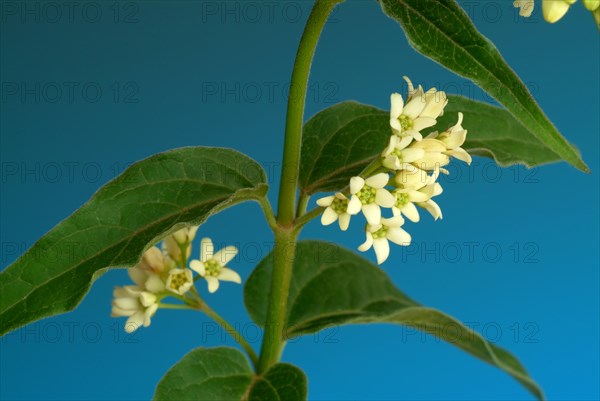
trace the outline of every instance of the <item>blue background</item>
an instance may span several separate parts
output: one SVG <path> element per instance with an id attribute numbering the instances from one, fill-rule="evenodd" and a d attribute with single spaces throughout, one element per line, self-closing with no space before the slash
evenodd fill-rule
<path id="1" fill-rule="evenodd" d="M 271 200 L 276 194 L 285 115 L 285 88 L 309 6 L 308 2 L 197 2 L 189 1 L 79 2 L 71 15 L 63 2 L 42 9 L 44 2 L 26 2 L 32 13 L 13 15 L 13 7 L 23 12 L 24 2 L 2 1 L 1 49 L 2 267 L 8 266 L 28 246 L 86 201 L 98 187 L 134 161 L 167 149 L 190 145 L 233 146 L 261 162 L 270 173 Z M 561 162 L 530 171 L 517 166 L 502 170 L 486 159 L 476 158 L 472 169 L 456 164 L 439 200 L 445 218 L 435 223 L 425 215 L 420 224 L 406 224 L 416 244 L 407 251 L 395 248 L 384 268 L 403 291 L 425 304 L 439 308 L 472 325 L 492 341 L 516 354 L 552 400 L 597 400 L 599 368 L 598 231 L 599 35 L 588 12 L 579 3 L 555 26 L 542 21 L 540 6 L 528 22 L 517 18 L 510 1 L 495 2 L 466 2 L 477 27 L 497 45 L 504 57 L 529 86 L 545 112 L 569 140 L 578 146 L 594 174 L 588 176 Z M 184 311 L 159 311 L 150 327 L 127 338 L 122 330 L 123 320 L 109 318 L 112 286 L 129 283 L 125 272 L 119 269 L 101 277 L 77 310 L 18 330 L 1 339 L 1 399 L 149 399 L 161 375 L 193 347 L 233 343 L 203 317 Z M 531 400 L 531 396 L 507 375 L 442 342 L 390 325 L 343 327 L 289 343 L 283 358 L 307 370 L 310 399 Z M 399 26 L 382 14 L 375 1 L 350 1 L 340 6 L 325 30 L 314 61 L 306 117 L 341 100 L 354 99 L 388 109 L 389 93 L 400 90 L 402 74 L 417 82 L 484 100 L 481 90 L 411 50 Z M 243 204 L 210 219 L 199 231 L 219 244 L 237 244 L 245 255 L 231 265 L 246 279 L 255 263 L 270 249 L 271 236 L 255 204 Z M 260 345 L 243 307 L 241 287 L 226 283 L 218 293 L 207 297 L 213 306 Z M 360 223 L 344 235 L 334 227 L 322 228 L 315 220 L 303 233 L 303 237 L 337 241 L 352 249 L 363 241 Z"/>

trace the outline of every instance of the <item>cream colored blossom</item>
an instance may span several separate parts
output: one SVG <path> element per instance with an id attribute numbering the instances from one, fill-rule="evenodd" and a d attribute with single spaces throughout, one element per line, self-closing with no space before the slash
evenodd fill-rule
<path id="1" fill-rule="evenodd" d="M 391 170 L 398 170 L 405 168 L 406 164 L 417 161 L 423 157 L 425 152 L 421 149 L 413 148 L 409 148 L 408 145 L 413 141 L 413 137 L 399 137 L 396 135 L 392 135 L 388 145 L 382 154 L 382 164 L 387 168 Z"/>
<path id="2" fill-rule="evenodd" d="M 443 152 L 444 154 L 458 159 L 468 164 L 472 163 L 472 158 L 470 154 L 463 149 L 461 147 L 466 140 L 467 132 L 462 126 L 463 114 L 459 112 L 458 115 L 458 122 L 452 127 L 440 134 L 436 132 L 429 135 L 428 138 L 436 139 L 441 142 L 446 146 L 446 150 Z"/>
<path id="3" fill-rule="evenodd" d="M 190 226 L 179 230 L 163 239 L 163 247 L 165 251 L 176 263 L 180 264 L 182 263 L 181 252 L 182 247 L 186 249 L 186 259 L 190 257 L 192 249 L 191 244 L 195 236 L 199 226 Z"/>
<path id="4" fill-rule="evenodd" d="M 191 270 L 187 269 L 173 269 L 169 271 L 166 283 L 166 288 L 167 290 L 177 294 L 182 295 L 188 291 L 193 285 L 193 276 Z"/>
<path id="5" fill-rule="evenodd" d="M 219 281 L 229 281 L 241 284 L 241 278 L 238 273 L 226 266 L 237 254 L 239 250 L 234 246 L 228 246 L 214 253 L 214 246 L 210 238 L 204 238 L 201 242 L 201 256 L 200 260 L 192 260 L 190 263 L 190 268 L 195 271 L 201 276 L 205 278 L 208 284 L 208 289 L 210 293 L 214 293 L 219 287 Z"/>
<path id="6" fill-rule="evenodd" d="M 144 254 L 141 261 L 135 266 L 128 269 L 128 273 L 133 282 L 140 288 L 143 290 L 155 293 L 163 291 L 166 288 L 162 277 L 170 268 L 175 267 L 173 263 L 163 255 L 159 248 L 155 247 L 150 247 Z"/>
<path id="7" fill-rule="evenodd" d="M 348 205 L 349 201 L 347 197 L 339 192 L 334 195 L 328 196 L 317 200 L 316 203 L 320 206 L 325 208 L 321 217 L 321 223 L 325 226 L 332 224 L 337 220 L 339 222 L 339 226 L 342 231 L 346 231 L 350 222 L 351 216 L 348 212 Z"/>
<path id="8" fill-rule="evenodd" d="M 554 23 L 558 21 L 566 14 L 570 7 L 577 0 L 543 0 L 542 5 L 542 10 L 545 20 L 550 23 Z"/>
<path id="9" fill-rule="evenodd" d="M 413 222 L 418 222 L 420 219 L 416 206 L 424 208 L 432 214 L 435 219 L 441 218 L 441 211 L 435 202 L 430 199 L 444 192 L 441 186 L 437 181 L 439 174 L 439 170 L 436 170 L 430 175 L 425 174 L 422 170 L 412 171 L 402 170 L 395 175 L 394 181 L 398 188 L 393 192 L 396 196 L 396 203 L 392 209 L 394 215 L 403 215 Z M 435 212 L 439 209 L 439 213 Z"/>
<path id="10" fill-rule="evenodd" d="M 534 9 L 535 4 L 533 0 L 517 0 L 513 2 L 513 6 L 520 9 L 519 11 L 519 15 L 523 17 L 530 17 Z"/>
<path id="11" fill-rule="evenodd" d="M 377 263 L 381 264 L 387 260 L 390 252 L 389 241 L 404 246 L 408 246 L 411 241 L 411 235 L 401 228 L 404 222 L 402 216 L 395 216 L 389 219 L 385 218 L 381 219 L 380 223 L 375 225 L 367 225 L 366 232 L 366 239 L 364 243 L 358 247 L 359 251 L 364 252 L 373 247 L 376 255 Z"/>
<path id="12" fill-rule="evenodd" d="M 155 294 L 143 290 L 137 286 L 127 286 L 123 287 L 115 287 L 114 292 L 114 297 L 111 314 L 112 317 L 128 317 L 125 326 L 125 331 L 130 334 L 141 326 L 148 327 L 151 323 L 151 318 L 156 312 L 158 308 L 157 298 Z"/>
<path id="13" fill-rule="evenodd" d="M 394 133 L 400 136 L 409 136 L 419 140 L 422 138 L 420 131 L 426 128 L 434 126 L 438 117 L 443 114 L 443 110 L 448 101 L 445 92 L 439 91 L 433 88 L 424 93 L 422 86 L 415 90 L 410 79 L 404 76 L 409 88 L 406 105 L 400 93 L 394 93 L 391 95 L 390 124 Z"/>
<path id="14" fill-rule="evenodd" d="M 358 177 L 353 177 L 350 181 L 350 191 L 352 195 L 347 208 L 347 212 L 352 215 L 358 214 L 362 210 L 363 213 L 369 224 L 379 224 L 381 217 L 381 211 L 380 207 L 391 208 L 395 202 L 395 197 L 384 187 L 388 184 L 389 178 L 388 174 L 380 173 L 365 179 Z"/>

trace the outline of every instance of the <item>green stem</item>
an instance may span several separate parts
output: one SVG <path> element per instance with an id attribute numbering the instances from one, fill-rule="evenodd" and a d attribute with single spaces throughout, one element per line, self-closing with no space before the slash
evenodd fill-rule
<path id="1" fill-rule="evenodd" d="M 307 206 L 311 196 L 305 193 L 301 193 L 299 199 L 298 205 L 296 213 L 296 218 L 303 216 L 306 212 Z"/>
<path id="2" fill-rule="evenodd" d="M 272 230 L 276 230 L 278 228 L 277 221 L 274 214 L 272 207 L 267 197 L 263 196 L 264 197 L 258 197 L 256 200 L 262 208 L 264 214 L 269 225 Z"/>
<path id="3" fill-rule="evenodd" d="M 304 214 L 296 220 L 294 227 L 294 230 L 299 232 L 305 224 L 309 223 L 308 222 L 322 214 L 325 208 L 321 207 L 317 207 Z"/>
<path id="4" fill-rule="evenodd" d="M 260 359 L 257 370 L 259 374 L 264 372 L 271 366 L 279 361 L 285 342 L 285 324 L 287 309 L 287 304 L 292 274 L 297 235 L 296 231 L 287 231 L 281 230 L 275 233 L 275 245 L 273 253 L 274 263 L 270 295 Z"/>
<path id="5" fill-rule="evenodd" d="M 195 309 L 191 306 L 186 304 L 173 304 L 163 303 L 159 303 L 159 308 L 168 309 Z"/>
<path id="6" fill-rule="evenodd" d="M 290 92 L 288 98 L 283 156 L 278 203 L 278 223 L 283 226 L 290 226 L 294 220 L 296 193 L 299 169 L 303 119 L 306 94 L 310 68 L 319 37 L 329 15 L 337 3 L 343 0 L 316 0 L 302 35 L 296 56 L 291 79 Z"/>
<path id="7" fill-rule="evenodd" d="M 231 335 L 238 344 L 245 350 L 252 362 L 255 367 L 257 366 L 258 362 L 258 357 L 254 350 L 244 337 L 228 322 L 212 309 L 204 302 L 199 309 L 205 313 L 210 317 L 216 322 Z"/>

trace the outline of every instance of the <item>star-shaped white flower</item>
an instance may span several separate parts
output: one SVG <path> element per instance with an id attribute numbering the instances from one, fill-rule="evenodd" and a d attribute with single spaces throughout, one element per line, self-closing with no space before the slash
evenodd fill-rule
<path id="1" fill-rule="evenodd" d="M 411 235 L 401 228 L 404 222 L 403 218 L 400 216 L 395 216 L 388 219 L 381 219 L 381 223 L 376 225 L 367 225 L 366 232 L 366 241 L 358 247 L 359 251 L 364 252 L 373 247 L 376 255 L 377 263 L 381 264 L 386 261 L 390 253 L 389 240 L 401 246 L 408 246 L 411 241 Z"/>
<path id="2" fill-rule="evenodd" d="M 169 271 L 166 283 L 166 288 L 167 290 L 177 294 L 182 295 L 188 291 L 193 285 L 193 275 L 190 269 L 177 269 L 177 268 Z"/>
<path id="3" fill-rule="evenodd" d="M 328 196 L 317 200 L 316 203 L 320 206 L 326 208 L 321 217 L 321 223 L 325 226 L 332 224 L 337 220 L 339 222 L 339 226 L 342 231 L 346 231 L 350 222 L 351 216 L 348 212 L 348 207 L 349 201 L 347 197 L 339 192 L 334 195 Z"/>
<path id="4" fill-rule="evenodd" d="M 434 132 L 426 137 L 428 138 L 435 139 L 441 142 L 446 146 L 446 151 L 442 152 L 449 156 L 456 158 L 469 164 L 472 162 L 472 156 L 461 147 L 466 140 L 467 132 L 462 126 L 463 114 L 459 112 L 458 115 L 458 121 L 456 124 L 440 134 Z"/>
<path id="5" fill-rule="evenodd" d="M 439 140 L 429 137 L 420 141 L 412 143 L 410 147 L 414 149 L 420 149 L 424 152 L 422 157 L 418 160 L 412 162 L 413 165 L 423 170 L 432 171 L 449 164 L 450 160 L 449 156 L 446 154 L 447 148 L 445 144 Z"/>
<path id="6" fill-rule="evenodd" d="M 425 153 L 423 149 L 413 148 L 409 148 L 408 146 L 413 140 L 413 138 L 409 136 L 405 137 L 399 137 L 396 135 L 392 135 L 388 145 L 382 154 L 382 164 L 390 170 L 399 170 L 406 167 L 407 164 L 417 161 L 423 157 Z"/>
<path id="7" fill-rule="evenodd" d="M 352 215 L 358 214 L 361 210 L 370 225 L 379 224 L 381 217 L 381 211 L 380 207 L 391 208 L 395 203 L 395 197 L 384 187 L 388 184 L 389 176 L 385 173 L 380 173 L 365 179 L 358 177 L 353 177 L 350 181 L 350 191 L 352 195 L 346 211 Z"/>
<path id="8" fill-rule="evenodd" d="M 395 134 L 402 136 L 410 136 L 418 140 L 422 140 L 421 130 L 435 125 L 437 119 L 442 113 L 448 101 L 445 92 L 437 91 L 434 87 L 425 93 L 420 85 L 415 91 L 410 79 L 404 76 L 409 88 L 409 94 L 405 105 L 401 95 L 396 92 L 391 95 L 390 125 Z"/>
<path id="9" fill-rule="evenodd" d="M 190 268 L 195 271 L 201 276 L 205 278 L 208 284 L 208 289 L 210 293 L 214 293 L 219 287 L 219 281 L 229 281 L 241 284 L 241 278 L 239 274 L 225 265 L 237 255 L 238 251 L 235 246 L 228 246 L 214 253 L 214 246 L 210 238 L 204 238 L 201 242 L 201 256 L 200 260 L 192 260 L 190 263 Z"/>
<path id="10" fill-rule="evenodd" d="M 397 197 L 397 202 L 395 206 L 392 210 L 395 215 L 403 214 L 412 221 L 415 222 L 419 221 L 418 212 L 414 205 L 426 209 L 435 219 L 442 218 L 441 210 L 437 204 L 432 198 L 441 194 L 444 190 L 437 181 L 441 169 L 434 170 L 432 174 L 428 175 L 422 170 L 416 169 L 412 171 L 404 170 L 397 173 L 394 178 L 395 185 L 398 187 L 395 193 Z M 413 202 L 413 206 L 408 206 Z"/>
<path id="11" fill-rule="evenodd" d="M 136 286 L 127 286 L 123 287 L 115 287 L 114 292 L 114 297 L 111 314 L 112 317 L 128 317 L 125 326 L 125 331 L 130 334 L 141 326 L 148 327 L 151 323 L 151 318 L 156 312 L 158 308 L 157 298 L 155 294 L 143 290 Z"/>

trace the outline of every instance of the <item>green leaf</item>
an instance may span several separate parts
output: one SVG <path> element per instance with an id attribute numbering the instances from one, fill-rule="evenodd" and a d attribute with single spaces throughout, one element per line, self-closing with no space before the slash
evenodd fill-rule
<path id="1" fill-rule="evenodd" d="M 200 224 L 212 214 L 224 208 L 248 199 L 255 199 L 266 194 L 265 174 L 259 164 L 233 149 L 194 147 L 175 150 L 156 155 L 132 165 L 122 175 L 105 185 L 87 203 L 34 244 L 27 252 L 0 274 L 0 335 L 36 320 L 74 309 L 89 289 L 91 283 L 109 267 L 124 267 L 136 264 L 145 250 L 167 234 L 190 224 Z M 43 257 L 52 249 L 52 258 Z"/>
<path id="2" fill-rule="evenodd" d="M 543 393 L 516 358 L 506 351 L 488 342 L 481 336 L 451 317 L 435 309 L 422 306 L 405 295 L 394 286 L 384 271 L 354 253 L 335 245 L 317 241 L 303 241 L 298 243 L 288 304 L 286 332 L 289 337 L 317 332 L 331 326 L 346 324 L 371 323 L 395 323 L 416 328 L 445 340 L 476 357 L 507 372 L 517 380 L 539 399 L 543 399 Z M 244 296 L 246 306 L 253 320 L 262 326 L 266 319 L 266 312 L 273 265 L 271 254 L 260 263 L 246 282 Z"/>
<path id="3" fill-rule="evenodd" d="M 589 168 L 581 158 L 579 153 L 558 131 L 544 114 L 525 85 L 505 61 L 497 49 L 489 40 L 479 33 L 467 15 L 454 0 L 425 1 L 421 0 L 380 0 L 384 12 L 401 24 L 411 45 L 419 52 L 458 74 L 471 80 L 500 102 L 525 127 L 537 138 L 563 159 L 579 169 L 589 173 Z"/>
<path id="4" fill-rule="evenodd" d="M 157 386 L 154 396 L 155 401 L 213 400 L 218 401 L 224 400 L 231 401 L 237 400 L 260 401 L 302 401 L 307 399 L 307 378 L 301 370 L 290 364 L 275 364 L 262 376 L 256 376 L 244 355 L 234 348 L 221 347 L 211 349 L 203 348 L 197 348 L 189 353 L 166 373 Z"/>
<path id="5" fill-rule="evenodd" d="M 389 125 L 389 112 L 370 106 L 350 101 L 337 104 L 318 113 L 305 124 L 303 138 L 299 181 L 302 191 L 308 194 L 341 190 L 347 185 L 351 177 L 359 174 L 374 158 L 379 156 L 387 144 L 391 133 Z M 492 105 L 472 100 L 460 96 L 448 95 L 449 102 L 442 117 L 438 118 L 436 129 L 444 130 L 456 124 L 458 112 L 463 112 L 464 116 L 463 126 L 469 131 L 464 148 L 473 154 L 494 158 L 501 167 L 520 163 L 530 167 L 561 160 L 556 154 L 534 136 L 507 111 Z"/>
<path id="6" fill-rule="evenodd" d="M 290 401 L 299 401 L 307 399 L 307 378 L 303 371 L 293 365 L 285 363 L 280 363 L 273 366 L 261 377 L 256 380 L 250 391 L 248 398 L 249 401 L 269 401 L 273 400 Z"/>

